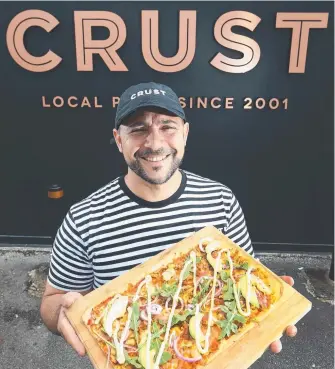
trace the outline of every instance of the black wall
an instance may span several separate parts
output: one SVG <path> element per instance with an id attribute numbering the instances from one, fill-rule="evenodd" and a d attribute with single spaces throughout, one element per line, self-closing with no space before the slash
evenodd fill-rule
<path id="1" fill-rule="evenodd" d="M 110 104 L 111 96 L 119 96 L 128 85 L 151 80 L 170 85 L 179 96 L 226 96 L 235 98 L 234 109 L 186 109 L 191 129 L 183 168 L 224 183 L 234 191 L 243 208 L 251 236 L 256 248 L 271 247 L 283 250 L 290 247 L 310 250 L 313 244 L 321 250 L 334 243 L 333 218 L 334 198 L 334 111 L 333 76 L 334 54 L 333 3 L 327 2 L 135 2 L 56 2 L 52 3 L 30 2 L 1 2 L 0 7 L 0 176 L 0 242 L 50 243 L 63 217 L 70 206 L 124 172 L 126 167 L 115 145 L 110 145 L 115 111 Z M 94 57 L 94 72 L 76 72 L 73 14 L 74 10 L 105 10 L 114 12 L 123 18 L 127 27 L 127 40 L 118 53 L 128 68 L 129 72 L 110 72 L 99 56 Z M 141 10 L 160 10 L 160 51 L 166 56 L 175 55 L 177 48 L 179 11 L 188 9 L 197 10 L 197 45 L 195 57 L 188 69 L 175 73 L 162 73 L 152 70 L 144 61 L 141 50 Z M 213 27 L 220 15 L 231 10 L 249 11 L 260 17 L 261 21 L 254 32 L 238 27 L 232 29 L 257 41 L 261 49 L 261 60 L 254 69 L 244 74 L 225 73 L 214 68 L 208 63 L 218 51 L 228 56 L 239 58 L 240 54 L 222 47 L 214 40 Z M 11 58 L 6 45 L 6 28 L 15 15 L 26 9 L 39 9 L 49 12 L 61 22 L 50 34 L 35 26 L 28 30 L 25 39 L 27 48 L 33 55 L 43 55 L 50 49 L 64 59 L 55 70 L 44 73 L 33 73 L 22 68 Z M 314 29 L 310 31 L 306 69 L 304 74 L 288 74 L 292 30 L 275 28 L 277 12 L 329 12 L 328 29 Z M 54 96 L 98 96 L 103 108 L 42 108 L 41 99 L 43 95 L 50 99 Z M 243 110 L 243 98 L 248 97 L 289 99 L 288 109 Z M 57 200 L 47 199 L 48 186 L 54 183 L 59 184 L 64 188 L 64 198 Z M 96 38 L 107 38 L 106 30 L 98 28 L 94 34 Z"/>

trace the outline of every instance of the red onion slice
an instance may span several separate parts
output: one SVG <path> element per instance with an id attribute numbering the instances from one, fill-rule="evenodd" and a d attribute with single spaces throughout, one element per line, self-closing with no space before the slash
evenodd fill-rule
<path id="1" fill-rule="evenodd" d="M 173 343 L 176 335 L 175 332 L 176 331 L 173 331 L 169 338 L 169 347 L 171 348 L 173 347 Z"/>
<path id="2" fill-rule="evenodd" d="M 193 358 L 184 357 L 180 352 L 178 348 L 178 345 L 179 337 L 178 337 L 173 340 L 173 347 L 177 357 L 182 360 L 189 363 L 193 363 L 201 360 L 202 358 L 202 356 L 197 357 Z"/>
<path id="3" fill-rule="evenodd" d="M 159 315 L 163 311 L 163 307 L 161 305 L 157 304 L 151 304 L 151 314 L 154 315 Z M 140 318 L 143 320 L 147 321 L 148 319 L 148 309 L 144 307 L 145 308 L 141 309 Z"/>
<path id="4" fill-rule="evenodd" d="M 125 344 L 123 345 L 125 349 L 126 348 L 128 352 L 137 352 L 138 350 L 138 348 L 137 347 Z"/>
<path id="5" fill-rule="evenodd" d="M 217 279 L 217 283 L 219 284 L 219 287 L 215 294 L 215 297 L 218 297 L 220 294 L 222 290 L 223 286 L 222 282 L 220 281 L 222 280 Z"/>
<path id="6" fill-rule="evenodd" d="M 162 312 L 163 308 L 162 306 L 158 304 L 152 303 L 151 306 L 151 314 L 155 315 L 159 315 Z"/>

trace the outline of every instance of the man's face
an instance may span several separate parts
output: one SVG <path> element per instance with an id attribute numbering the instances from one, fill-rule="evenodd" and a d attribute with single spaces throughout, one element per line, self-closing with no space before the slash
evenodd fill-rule
<path id="1" fill-rule="evenodd" d="M 188 123 L 184 123 L 181 118 L 174 116 L 163 110 L 153 108 L 149 110 L 142 110 L 138 111 L 127 119 L 120 127 L 119 131 L 114 129 L 113 133 L 120 152 L 122 152 L 129 168 L 145 181 L 152 184 L 161 184 L 166 183 L 180 166 L 184 155 L 186 142 L 188 134 L 189 127 Z"/>

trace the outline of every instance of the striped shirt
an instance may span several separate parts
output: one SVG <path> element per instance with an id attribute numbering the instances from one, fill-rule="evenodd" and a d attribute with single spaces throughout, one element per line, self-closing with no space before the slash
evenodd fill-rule
<path id="1" fill-rule="evenodd" d="M 48 281 L 53 287 L 65 291 L 83 291 L 97 288 L 116 277 L 203 228 L 212 224 L 254 257 L 254 252 L 250 239 L 242 210 L 232 191 L 226 186 L 220 183 L 181 169 L 182 179 L 180 187 L 172 196 L 165 200 L 151 203 L 138 197 L 126 186 L 124 176 L 120 176 L 81 201 L 71 206 L 57 232 L 52 249 Z"/>

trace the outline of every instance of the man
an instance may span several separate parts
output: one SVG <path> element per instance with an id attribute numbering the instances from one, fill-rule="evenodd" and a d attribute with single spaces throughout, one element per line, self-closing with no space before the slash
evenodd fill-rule
<path id="1" fill-rule="evenodd" d="M 128 173 L 124 176 L 120 176 L 70 208 L 56 236 L 53 247 L 48 279 L 41 306 L 41 316 L 48 329 L 62 336 L 80 355 L 85 355 L 85 349 L 66 317 L 64 312 L 79 296 L 87 293 L 195 232 L 208 225 L 214 225 L 241 247 L 254 256 L 253 250 L 241 208 L 232 191 L 222 184 L 184 170 L 180 169 L 190 128 L 176 94 L 167 86 L 154 83 L 143 83 L 130 87 L 122 94 L 116 113 L 114 135 L 115 141 L 128 166 Z M 270 346 L 273 352 L 281 352 L 281 341 L 276 341 Z M 292 326 L 285 332 L 290 336 L 296 335 L 296 328 Z M 293 278 L 283 277 L 285 281 L 293 285 Z"/>

